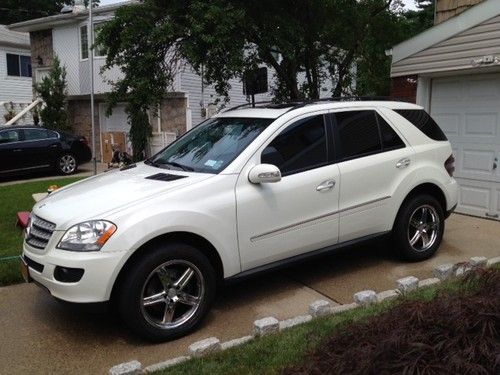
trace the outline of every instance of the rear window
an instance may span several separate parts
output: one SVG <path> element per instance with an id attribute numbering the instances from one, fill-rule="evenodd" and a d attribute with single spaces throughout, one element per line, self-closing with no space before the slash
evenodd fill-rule
<path id="1" fill-rule="evenodd" d="M 394 111 L 402 116 L 414 125 L 421 131 L 430 138 L 437 141 L 446 141 L 447 138 L 436 122 L 432 118 L 426 111 L 422 110 L 410 110 L 404 109 L 402 110 L 396 110 Z"/>

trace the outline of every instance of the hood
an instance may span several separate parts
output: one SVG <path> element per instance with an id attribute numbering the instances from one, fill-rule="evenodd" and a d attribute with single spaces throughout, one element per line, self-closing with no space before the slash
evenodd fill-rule
<path id="1" fill-rule="evenodd" d="M 212 174 L 195 173 L 173 170 L 162 169 L 138 163 L 136 167 L 124 170 L 114 170 L 74 183 L 52 193 L 34 206 L 33 213 L 42 218 L 56 224 L 56 230 L 65 230 L 77 223 L 92 219 L 106 219 L 106 214 L 126 207 L 168 192 L 190 186 L 213 176 Z"/>

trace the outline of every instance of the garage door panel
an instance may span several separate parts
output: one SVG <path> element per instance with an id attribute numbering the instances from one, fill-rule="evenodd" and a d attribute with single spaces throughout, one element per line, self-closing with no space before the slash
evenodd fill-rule
<path id="1" fill-rule="evenodd" d="M 461 81 L 454 79 L 445 79 L 433 82 L 433 90 L 432 94 L 434 99 L 440 99 L 444 103 L 452 101 L 455 99 L 460 99 L 462 95 L 461 94 Z"/>
<path id="2" fill-rule="evenodd" d="M 458 172 L 460 174 L 475 175 L 476 178 L 480 179 L 484 178 L 493 179 L 494 177 L 494 172 L 492 168 L 494 161 L 496 155 L 494 150 L 482 150 L 476 149 L 464 148 L 461 154 L 461 161 L 462 159 L 461 167 Z"/>
<path id="3" fill-rule="evenodd" d="M 460 117 L 458 114 L 448 113 L 436 113 L 433 117 L 438 124 L 448 137 L 453 136 L 459 136 L 461 132 L 460 131 Z"/>
<path id="4" fill-rule="evenodd" d="M 498 125 L 498 114 L 495 112 L 488 113 L 465 113 L 465 122 L 464 137 L 496 137 L 497 133 Z"/>
<path id="5" fill-rule="evenodd" d="M 460 194 L 459 204 L 464 208 L 472 210 L 478 210 L 482 215 L 489 210 L 490 203 L 491 199 L 491 189 L 472 185 L 468 185 L 468 182 L 462 181 L 460 185 Z"/>
<path id="6" fill-rule="evenodd" d="M 470 97 L 477 98 L 487 99 L 488 98 L 494 98 L 498 97 L 499 93 L 498 85 L 499 81 L 498 79 L 487 79 L 481 78 L 483 79 L 471 79 L 469 84 L 467 86 L 467 92 Z"/>

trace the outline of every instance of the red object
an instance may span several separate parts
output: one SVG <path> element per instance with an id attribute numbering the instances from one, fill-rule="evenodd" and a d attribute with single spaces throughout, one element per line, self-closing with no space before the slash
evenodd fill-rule
<path id="1" fill-rule="evenodd" d="M 27 211 L 17 212 L 17 221 L 16 225 L 20 226 L 21 228 L 25 229 L 28 225 L 30 214 L 31 213 Z"/>

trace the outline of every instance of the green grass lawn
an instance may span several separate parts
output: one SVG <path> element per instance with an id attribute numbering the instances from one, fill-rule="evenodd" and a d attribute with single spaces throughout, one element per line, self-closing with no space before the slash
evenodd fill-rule
<path id="1" fill-rule="evenodd" d="M 63 186 L 72 183 L 82 178 L 73 178 L 57 179 L 53 180 L 49 179 L 41 181 L 29 182 L 5 186 L 0 186 L 0 281 L 0 286 L 16 283 L 22 281 L 19 269 L 19 261 L 16 259 L 1 259 L 2 258 L 17 256 L 21 254 L 23 238 L 21 229 L 16 226 L 16 213 L 19 211 L 30 211 L 35 203 L 32 197 L 32 193 L 43 192 L 47 190 L 48 186 L 55 184 L 59 186 Z"/>
<path id="2" fill-rule="evenodd" d="M 443 293 L 452 295 L 461 291 L 471 293 L 477 289 L 478 282 L 463 283 L 453 280 L 436 286 L 418 290 L 392 301 L 385 301 L 379 304 L 358 308 L 338 314 L 316 319 L 308 323 L 271 335 L 256 339 L 247 344 L 202 358 L 194 359 L 168 369 L 156 373 L 162 375 L 189 374 L 279 374 L 286 368 L 302 362 L 308 354 L 323 344 L 327 338 L 336 333 L 346 329 L 353 323 L 362 321 L 388 311 L 396 305 L 409 301 L 431 301 Z"/>

